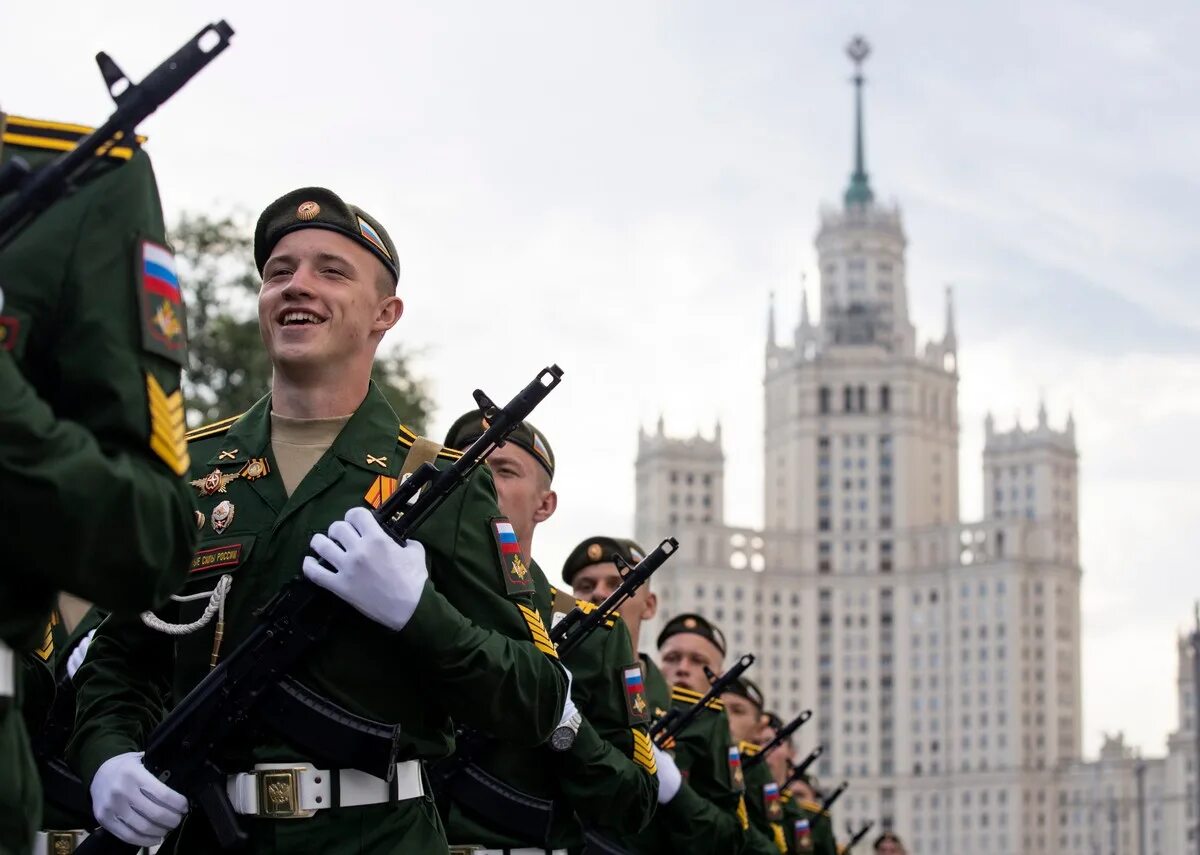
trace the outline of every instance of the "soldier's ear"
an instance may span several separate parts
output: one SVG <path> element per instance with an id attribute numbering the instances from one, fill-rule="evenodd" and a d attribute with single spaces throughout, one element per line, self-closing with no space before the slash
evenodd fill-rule
<path id="1" fill-rule="evenodd" d="M 656 615 L 658 606 L 656 594 L 652 591 L 647 594 L 645 599 L 642 616 L 642 620 L 647 620 L 651 619 Z"/>
<path id="2" fill-rule="evenodd" d="M 393 295 L 389 295 L 383 298 L 377 306 L 375 319 L 373 325 L 373 331 L 382 335 L 395 326 L 403 315 L 404 305 L 400 298 Z"/>
<path id="3" fill-rule="evenodd" d="M 545 521 L 553 515 L 557 507 L 557 493 L 553 490 L 547 490 L 543 496 L 539 504 L 535 509 L 533 518 L 535 523 L 540 523 Z"/>

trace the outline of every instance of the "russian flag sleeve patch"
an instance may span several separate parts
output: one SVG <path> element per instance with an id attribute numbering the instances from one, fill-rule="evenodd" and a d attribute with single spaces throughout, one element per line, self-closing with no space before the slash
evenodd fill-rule
<path id="1" fill-rule="evenodd" d="M 527 594 L 534 590 L 533 576 L 524 563 L 519 542 L 513 526 L 507 517 L 495 517 L 489 522 L 496 545 L 498 557 L 506 592 L 510 594 Z"/>
<path id="2" fill-rule="evenodd" d="M 138 241 L 137 253 L 134 266 L 144 349 L 164 357 L 180 365 L 184 364 L 186 352 L 186 320 L 174 254 L 168 247 L 147 239 Z"/>

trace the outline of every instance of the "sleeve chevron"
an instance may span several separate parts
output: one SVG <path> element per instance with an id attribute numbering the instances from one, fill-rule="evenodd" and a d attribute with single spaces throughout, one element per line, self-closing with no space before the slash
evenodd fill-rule
<path id="1" fill-rule="evenodd" d="M 184 409 L 182 391 L 178 389 L 168 396 L 153 374 L 147 373 L 146 382 L 150 423 L 150 447 L 177 476 L 187 473 L 190 463 L 184 427 Z"/>

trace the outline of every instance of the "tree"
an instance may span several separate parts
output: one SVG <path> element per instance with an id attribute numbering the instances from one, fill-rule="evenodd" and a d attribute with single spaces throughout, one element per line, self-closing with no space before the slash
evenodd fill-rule
<path id="1" fill-rule="evenodd" d="M 170 231 L 188 311 L 189 349 L 183 380 L 190 423 L 196 426 L 245 411 L 270 389 L 271 366 L 259 333 L 256 304 L 260 280 L 253 262 L 252 230 L 243 216 L 214 217 L 184 212 Z M 371 375 L 403 422 L 420 433 L 433 407 L 425 381 L 412 373 L 409 354 L 394 346 L 377 358 Z"/>

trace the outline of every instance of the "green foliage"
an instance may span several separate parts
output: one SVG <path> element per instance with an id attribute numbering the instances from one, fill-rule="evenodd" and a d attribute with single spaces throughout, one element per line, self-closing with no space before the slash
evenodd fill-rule
<path id="1" fill-rule="evenodd" d="M 189 352 L 183 380 L 191 427 L 245 411 L 270 389 L 271 367 L 259 333 L 256 304 L 260 280 L 253 262 L 252 228 L 243 216 L 212 217 L 203 214 L 182 214 L 170 232 L 188 311 Z M 404 423 L 420 433 L 433 408 L 424 380 L 412 375 L 409 354 L 393 346 L 378 356 L 371 375 Z"/>

